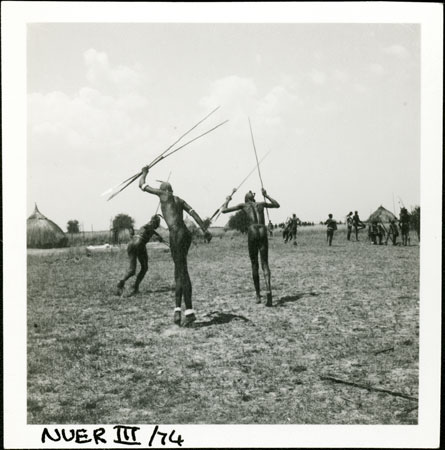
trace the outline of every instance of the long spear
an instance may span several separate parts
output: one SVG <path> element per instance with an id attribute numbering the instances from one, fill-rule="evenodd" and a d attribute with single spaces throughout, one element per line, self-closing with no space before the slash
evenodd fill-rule
<path id="1" fill-rule="evenodd" d="M 149 170 L 162 160 L 170 156 L 181 149 L 193 142 L 218 128 L 228 122 L 228 120 L 224 120 L 226 121 L 220 123 L 214 127 L 189 141 L 165 155 L 165 151 L 151 162 L 148 166 Z M 110 196 L 107 200 L 109 201 L 121 192 L 127 187 L 131 184 L 137 179 L 139 178 L 142 173 L 141 171 L 131 177 L 127 183 L 116 192 Z"/>
<path id="2" fill-rule="evenodd" d="M 233 189 L 232 193 L 229 195 L 233 196 L 250 176 L 257 169 L 257 165 L 254 166 L 254 167 L 249 173 L 241 182 L 237 187 Z M 214 213 L 209 220 L 210 220 L 210 223 L 215 217 L 215 221 L 219 216 L 221 214 L 221 210 L 225 203 L 225 201 Z M 270 151 L 263 156 L 259 162 L 259 164 L 267 157 L 270 152 Z"/>
<path id="3" fill-rule="evenodd" d="M 218 106 L 212 111 L 202 119 L 195 125 L 186 132 L 181 136 L 162 153 L 160 154 L 158 158 L 161 158 L 162 154 L 163 155 L 169 150 L 175 146 L 178 142 L 192 131 L 204 121 L 220 108 L 220 106 Z"/>
<path id="4" fill-rule="evenodd" d="M 169 150 L 175 145 L 183 138 L 192 131 L 205 120 L 209 117 L 221 107 L 219 106 L 218 106 L 191 128 L 182 135 L 162 153 L 157 157 L 159 158 Z M 100 195 L 103 196 L 108 194 L 112 192 L 119 187 L 128 182 L 134 178 L 134 176 L 132 176 L 115 186 L 107 190 Z"/>
<path id="5" fill-rule="evenodd" d="M 248 118 L 251 136 L 257 165 L 258 172 L 262 189 L 263 191 L 264 189 L 264 188 L 260 170 L 259 165 L 259 163 L 256 149 L 254 140 L 253 133 L 251 125 L 250 118 Z M 269 213 L 267 208 L 266 207 L 266 212 L 268 219 L 269 222 L 270 220 Z M 264 195 L 263 196 L 263 197 L 266 202 L 266 199 Z"/>

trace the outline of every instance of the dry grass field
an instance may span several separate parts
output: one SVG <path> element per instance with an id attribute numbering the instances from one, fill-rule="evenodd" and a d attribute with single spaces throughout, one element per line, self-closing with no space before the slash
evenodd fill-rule
<path id="1" fill-rule="evenodd" d="M 189 269 L 193 285 L 193 297 L 198 319 L 193 328 L 181 328 L 173 325 L 173 264 L 167 251 L 149 248 L 150 268 L 137 297 L 115 297 L 114 288 L 127 266 L 125 249 L 87 256 L 81 247 L 56 251 L 29 251 L 28 259 L 28 423 L 94 423 L 334 424 L 417 424 L 418 370 L 419 248 L 413 235 L 410 247 L 371 246 L 363 233 L 361 242 L 347 242 L 344 230 L 337 231 L 332 248 L 327 246 L 323 229 L 299 229 L 298 246 L 285 245 L 277 234 L 270 241 L 270 262 L 274 295 L 274 308 L 256 305 L 245 236 L 215 238 L 209 245 L 199 242 L 192 245 L 189 255 Z"/>

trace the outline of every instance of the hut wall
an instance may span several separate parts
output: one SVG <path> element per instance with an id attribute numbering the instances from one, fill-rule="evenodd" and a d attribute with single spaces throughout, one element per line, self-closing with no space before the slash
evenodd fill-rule
<path id="1" fill-rule="evenodd" d="M 60 228 L 55 224 L 47 219 L 29 219 L 27 225 L 27 248 L 51 248 L 66 247 L 68 244 L 68 239 Z"/>

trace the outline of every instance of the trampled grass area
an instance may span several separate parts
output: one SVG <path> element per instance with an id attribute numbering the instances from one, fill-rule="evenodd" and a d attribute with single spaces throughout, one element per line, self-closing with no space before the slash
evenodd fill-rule
<path id="1" fill-rule="evenodd" d="M 329 424 L 417 424 L 418 369 L 419 247 L 373 246 L 366 242 L 347 242 L 343 230 L 336 233 L 333 247 L 327 248 L 324 231 L 308 230 L 299 234 L 299 246 L 285 245 L 277 235 L 270 242 L 270 262 L 274 295 L 274 308 L 256 305 L 245 236 L 215 239 L 209 244 L 193 244 L 188 256 L 198 321 L 192 330 L 173 325 L 173 264 L 169 254 L 159 249 L 149 251 L 151 265 L 138 297 L 115 297 L 113 291 L 127 264 L 125 250 L 87 256 L 81 250 L 28 255 L 28 423 L 265 423 Z M 336 382 L 332 378 L 356 384 L 352 385 Z"/>

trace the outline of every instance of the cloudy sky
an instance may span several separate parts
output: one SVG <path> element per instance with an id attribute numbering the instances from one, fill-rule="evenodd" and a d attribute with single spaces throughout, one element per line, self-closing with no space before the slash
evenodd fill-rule
<path id="1" fill-rule="evenodd" d="M 418 25 L 390 24 L 216 24 L 30 24 L 27 31 L 28 113 L 27 209 L 30 215 L 36 202 L 42 212 L 65 229 L 68 219 L 78 219 L 87 231 L 108 229 L 112 217 L 121 212 L 131 215 L 140 227 L 156 210 L 157 198 L 138 190 L 136 183 L 108 203 L 100 194 L 137 172 L 216 106 L 222 107 L 196 130 L 192 137 L 226 119 L 230 122 L 156 166 L 148 179 L 154 187 L 169 175 L 176 194 L 188 201 L 203 218 L 210 216 L 256 164 L 248 124 L 250 117 L 259 156 L 272 151 L 261 167 L 265 189 L 282 204 L 280 209 L 271 211 L 272 222 L 278 222 L 295 212 L 302 220 L 321 221 L 331 212 L 340 221 L 351 210 L 358 210 L 364 219 L 381 204 L 392 211 L 394 198 L 397 211 L 399 197 L 408 208 L 420 202 L 420 29 Z M 255 172 L 234 197 L 234 203 L 241 202 L 247 190 L 260 190 L 259 177 Z M 229 220 L 224 215 L 216 224 L 223 225 Z"/>

